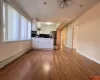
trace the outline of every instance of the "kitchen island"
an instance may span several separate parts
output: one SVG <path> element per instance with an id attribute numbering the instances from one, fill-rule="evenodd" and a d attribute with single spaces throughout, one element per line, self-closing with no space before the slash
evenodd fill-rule
<path id="1" fill-rule="evenodd" d="M 32 40 L 32 48 L 34 49 L 38 49 L 49 50 L 53 50 L 54 44 L 54 39 L 52 38 L 47 38 L 37 37 L 33 37 Z"/>

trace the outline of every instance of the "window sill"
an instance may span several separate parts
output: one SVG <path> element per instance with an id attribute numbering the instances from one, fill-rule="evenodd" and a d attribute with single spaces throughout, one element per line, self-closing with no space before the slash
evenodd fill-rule
<path id="1" fill-rule="evenodd" d="M 2 43 L 8 43 L 19 42 L 26 41 L 30 41 L 31 39 L 27 40 L 21 40 L 9 41 L 2 41 Z"/>

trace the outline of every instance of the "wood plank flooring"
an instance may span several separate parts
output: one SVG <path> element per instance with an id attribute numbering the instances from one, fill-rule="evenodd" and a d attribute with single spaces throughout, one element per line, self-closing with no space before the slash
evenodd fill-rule
<path id="1" fill-rule="evenodd" d="M 27 53 L 11 63 L 2 69 L 0 71 L 0 80 L 91 80 L 90 77 L 91 76 L 100 76 L 100 64 L 98 64 L 92 61 L 77 53 L 75 53 L 71 51 L 66 48 L 63 48 L 63 49 L 52 51 L 40 51 L 32 50 Z"/>

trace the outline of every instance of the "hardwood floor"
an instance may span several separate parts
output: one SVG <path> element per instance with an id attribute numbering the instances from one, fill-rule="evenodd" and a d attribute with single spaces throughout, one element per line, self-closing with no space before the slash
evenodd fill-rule
<path id="1" fill-rule="evenodd" d="M 91 80 L 90 77 L 91 76 L 99 76 L 100 74 L 100 65 L 92 61 L 77 53 L 75 53 L 69 50 L 64 48 L 64 49 L 52 51 L 38 51 L 32 50 L 27 53 L 11 63 L 2 69 L 0 71 L 0 80 Z"/>

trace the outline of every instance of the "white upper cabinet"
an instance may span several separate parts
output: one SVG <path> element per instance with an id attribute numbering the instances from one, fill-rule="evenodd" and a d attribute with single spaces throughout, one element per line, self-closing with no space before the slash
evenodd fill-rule
<path id="1" fill-rule="evenodd" d="M 37 31 L 37 28 L 36 23 L 33 23 L 32 26 L 32 31 Z"/>
<path id="2" fill-rule="evenodd" d="M 37 31 L 37 20 L 35 18 L 32 22 L 32 31 Z"/>

